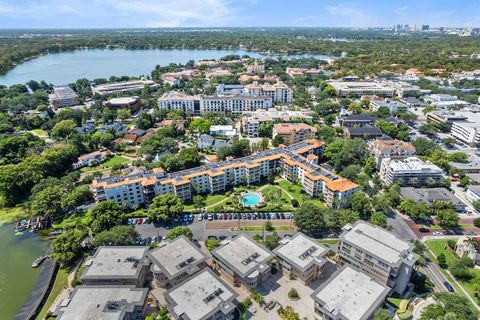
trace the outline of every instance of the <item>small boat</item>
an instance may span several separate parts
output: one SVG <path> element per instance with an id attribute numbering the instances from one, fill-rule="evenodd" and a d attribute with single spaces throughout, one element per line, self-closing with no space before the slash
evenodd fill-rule
<path id="1" fill-rule="evenodd" d="M 28 228 L 24 225 L 20 225 L 15 228 L 15 233 L 22 232 L 26 230 Z"/>
<path id="2" fill-rule="evenodd" d="M 38 257 L 33 261 L 32 266 L 34 268 L 38 267 L 48 256 L 40 256 Z"/>

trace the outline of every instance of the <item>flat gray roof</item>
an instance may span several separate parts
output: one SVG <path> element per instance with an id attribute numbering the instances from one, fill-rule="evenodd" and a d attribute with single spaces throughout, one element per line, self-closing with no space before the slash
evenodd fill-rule
<path id="1" fill-rule="evenodd" d="M 85 265 L 86 267 L 81 279 L 124 279 L 129 278 L 133 279 L 138 278 L 142 266 L 148 264 L 148 259 L 145 257 L 149 247 L 140 246 L 100 246 L 97 250 L 94 256 L 87 258 Z"/>
<path id="2" fill-rule="evenodd" d="M 279 246 L 273 250 L 274 253 L 298 268 L 304 270 L 315 263 L 322 265 L 327 261 L 322 257 L 330 250 L 302 233 L 297 233 L 293 238 L 285 238 L 280 241 L 280 246 Z"/>
<path id="3" fill-rule="evenodd" d="M 222 312 L 226 314 L 235 309 L 235 299 L 239 295 L 217 276 L 210 268 L 206 269 L 165 293 L 165 297 L 169 304 L 169 309 L 175 319 L 194 320 L 200 320 L 209 318 L 213 314 L 221 310 Z"/>
<path id="4" fill-rule="evenodd" d="M 356 270 L 349 265 L 345 265 L 338 270 L 324 283 L 316 290 L 312 293 L 311 297 L 336 319 L 361 320 L 368 319 L 376 309 L 383 302 L 390 290 L 390 288 L 377 282 L 372 278 L 366 274 Z"/>
<path id="5" fill-rule="evenodd" d="M 382 228 L 363 221 L 359 221 L 352 225 L 348 225 L 344 227 L 345 231 L 340 235 L 340 239 L 347 242 L 380 259 L 392 265 L 398 265 L 402 262 L 413 264 L 418 256 L 412 253 L 413 248 L 413 244 L 410 243 L 399 238 L 397 235 Z"/>
<path id="6" fill-rule="evenodd" d="M 222 245 L 213 251 L 212 250 L 212 255 L 216 258 L 220 260 L 242 277 L 249 275 L 252 271 L 259 270 L 261 273 L 267 266 L 264 264 L 274 256 L 271 252 L 262 246 L 261 246 L 246 236 L 242 234 L 232 239 L 222 241 Z"/>
<path id="7" fill-rule="evenodd" d="M 401 187 L 400 193 L 404 198 L 413 200 L 416 202 L 421 202 L 426 203 L 430 205 L 433 201 L 447 201 L 451 202 L 455 206 L 465 206 L 465 204 L 455 196 L 452 192 L 445 188 L 421 188 L 405 187 Z"/>
<path id="8" fill-rule="evenodd" d="M 154 268 L 162 271 L 170 280 L 179 274 L 185 272 L 192 274 L 198 271 L 198 264 L 206 260 L 206 255 L 200 251 L 197 247 L 184 236 L 182 236 L 170 242 L 161 242 L 156 249 L 148 253 L 149 258 L 154 264 Z"/>
<path id="9" fill-rule="evenodd" d="M 66 320 L 83 320 L 87 319 L 106 320 L 124 320 L 125 314 L 134 310 L 135 306 L 142 307 L 145 303 L 148 291 L 148 288 L 136 288 L 133 286 L 77 286 L 72 293 L 69 299 L 66 299 L 61 302 L 55 313 L 58 314 L 57 319 Z"/>

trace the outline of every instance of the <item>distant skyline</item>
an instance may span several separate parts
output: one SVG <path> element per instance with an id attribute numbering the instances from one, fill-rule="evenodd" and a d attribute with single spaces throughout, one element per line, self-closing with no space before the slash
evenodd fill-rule
<path id="1" fill-rule="evenodd" d="M 407 0 L 403 1 L 369 0 L 364 1 L 300 0 L 295 1 L 287 0 L 0 0 L 0 28 L 124 28 L 187 27 L 266 27 L 279 26 L 306 27 L 347 27 L 390 26 L 397 24 L 422 25 L 454 27 L 480 26 L 480 0 Z"/>

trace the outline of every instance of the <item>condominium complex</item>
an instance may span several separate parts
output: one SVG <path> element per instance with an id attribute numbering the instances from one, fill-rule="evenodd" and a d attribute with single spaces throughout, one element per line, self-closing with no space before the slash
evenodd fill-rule
<path id="1" fill-rule="evenodd" d="M 464 105 L 468 105 L 469 103 L 465 101 L 461 100 L 459 100 L 457 96 L 450 95 L 446 94 L 432 94 L 424 97 L 424 101 L 435 107 L 440 108 L 444 108 L 453 106 Z"/>
<path id="2" fill-rule="evenodd" d="M 263 151 L 251 156 L 209 164 L 199 167 L 167 174 L 159 168 L 150 173 L 143 173 L 127 176 L 115 176 L 94 180 L 91 186 L 97 202 L 108 200 L 117 202 L 119 205 L 132 206 L 144 204 L 159 194 L 174 194 L 183 200 L 191 200 L 193 185 L 195 185 L 198 193 L 223 192 L 229 187 L 241 184 L 250 184 L 259 183 L 262 177 L 266 177 L 272 173 L 277 173 L 289 181 L 299 181 L 307 194 L 314 197 L 324 192 L 324 184 L 339 178 L 335 175 L 316 164 L 323 151 L 324 143 L 318 140 L 306 140 L 287 147 Z"/>
<path id="3" fill-rule="evenodd" d="M 148 247 L 143 246 L 139 247 L 131 246 L 100 246 L 93 256 L 88 258 L 85 263 L 85 270 L 81 278 L 84 285 L 133 285 L 139 287 L 143 286 L 150 261 L 148 260 L 147 256 Z"/>
<path id="4" fill-rule="evenodd" d="M 157 248 L 149 252 L 148 256 L 152 262 L 151 270 L 154 276 L 156 285 L 169 288 L 179 284 L 180 283 L 206 267 L 206 255 L 201 251 L 189 240 L 185 236 L 181 236 L 171 241 L 164 241 L 160 243 Z"/>
<path id="5" fill-rule="evenodd" d="M 274 103 L 288 103 L 292 102 L 293 98 L 293 90 L 287 85 L 280 81 L 272 85 L 269 83 L 260 84 L 255 80 L 253 83 L 245 85 L 244 92 L 246 95 L 255 96 L 269 96 Z"/>
<path id="6" fill-rule="evenodd" d="M 281 239 L 279 246 L 273 250 L 277 257 L 283 273 L 283 275 L 291 279 L 297 279 L 306 285 L 311 282 L 324 277 L 325 273 L 324 267 L 326 262 L 325 256 L 328 252 L 330 250 L 302 233 L 297 233 L 294 237 Z"/>
<path id="7" fill-rule="evenodd" d="M 360 97 L 363 95 L 376 95 L 386 97 L 393 97 L 395 94 L 395 89 L 386 85 L 377 82 L 355 81 L 332 81 L 328 83 L 335 89 L 338 96 L 341 97 Z"/>
<path id="8" fill-rule="evenodd" d="M 427 115 L 427 121 L 446 126 L 447 129 L 450 130 L 453 124 L 453 122 L 460 121 L 464 121 L 468 118 L 464 115 L 450 111 L 442 110 L 441 111 L 435 112 L 429 112 Z"/>
<path id="9" fill-rule="evenodd" d="M 258 137 L 258 129 L 262 123 L 267 123 L 287 122 L 294 121 L 300 119 L 310 122 L 314 119 L 313 118 L 310 111 L 289 111 L 263 110 L 258 111 L 250 112 L 244 112 L 242 119 L 243 132 L 252 138 Z"/>
<path id="10" fill-rule="evenodd" d="M 480 146 L 480 122 L 460 121 L 455 121 L 452 125 L 451 132 L 451 136 L 456 139 L 470 146 L 475 147 Z"/>
<path id="11" fill-rule="evenodd" d="M 390 287 L 395 292 L 401 294 L 405 291 L 410 279 L 414 265 L 419 256 L 413 253 L 414 245 L 411 243 L 400 239 L 397 235 L 382 228 L 363 221 L 359 221 L 352 225 L 346 225 L 343 232 L 340 236 L 340 241 L 338 249 L 338 258 L 337 263 L 341 265 L 346 264 L 367 274 L 383 285 Z"/>
<path id="12" fill-rule="evenodd" d="M 61 320 L 93 319 L 126 320 L 143 319 L 145 315 L 145 309 L 147 302 L 148 288 L 137 288 L 133 286 L 85 286 L 83 285 L 75 287 L 68 297 L 60 302 L 54 313 L 55 318 Z"/>
<path id="13" fill-rule="evenodd" d="M 370 276 L 355 269 L 347 265 L 339 269 L 325 282 L 310 295 L 314 301 L 314 310 L 323 320 L 367 320 L 372 318 L 375 310 L 382 305 L 390 290 L 389 287 L 376 281 Z"/>
<path id="14" fill-rule="evenodd" d="M 336 125 L 339 126 L 348 128 L 350 127 L 354 127 L 373 126 L 375 122 L 375 120 L 372 116 L 364 114 L 351 114 L 353 115 L 348 115 L 337 117 L 336 121 Z"/>
<path id="15" fill-rule="evenodd" d="M 158 84 L 151 80 L 140 79 L 138 80 L 133 80 L 129 81 L 98 85 L 92 85 L 92 94 L 106 95 L 120 93 L 128 92 L 141 91 L 145 87 L 155 88 L 159 86 Z"/>
<path id="16" fill-rule="evenodd" d="M 268 109 L 272 107 L 272 101 L 270 97 L 266 96 L 225 95 L 221 96 L 190 96 L 176 92 L 168 92 L 158 99 L 158 105 L 160 109 L 175 110 L 179 110 L 192 115 L 198 116 L 205 112 L 239 113 L 247 111 L 253 111 L 261 109 Z"/>
<path id="17" fill-rule="evenodd" d="M 164 296 L 167 303 L 167 307 L 173 319 L 192 320 L 234 320 L 238 294 L 227 284 L 223 281 L 212 271 L 208 268 L 195 275 L 195 276 L 166 292 Z"/>
<path id="18" fill-rule="evenodd" d="M 427 179 L 433 182 L 443 179 L 443 170 L 433 164 L 423 161 L 416 157 L 409 157 L 404 159 L 384 159 L 381 164 L 380 169 L 380 178 L 385 185 L 390 185 L 396 183 L 402 186 L 407 185 L 421 185 L 427 183 Z"/>
<path id="19" fill-rule="evenodd" d="M 284 145 L 290 145 L 301 141 L 315 138 L 317 132 L 316 128 L 310 125 L 302 123 L 281 123 L 273 125 L 273 138 L 280 136 L 283 140 Z"/>
<path id="20" fill-rule="evenodd" d="M 401 140 L 372 140 L 368 145 L 370 150 L 370 154 L 374 156 L 377 164 L 377 168 L 380 168 L 381 164 L 383 160 L 389 158 L 396 159 L 400 159 L 412 156 L 416 154 L 416 151 L 412 144 Z"/>
<path id="21" fill-rule="evenodd" d="M 76 93 L 67 85 L 61 86 L 54 86 L 53 91 L 49 96 L 49 101 L 53 108 L 60 108 L 70 106 L 74 106 L 78 104 L 78 97 Z"/>
<path id="22" fill-rule="evenodd" d="M 330 181 L 325 184 L 323 190 L 324 198 L 325 202 L 328 206 L 337 208 L 347 206 L 347 200 L 354 194 L 359 191 L 359 186 L 351 181 L 350 180 L 341 178 L 336 180 Z"/>
<path id="23" fill-rule="evenodd" d="M 244 235 L 239 235 L 232 239 L 224 240 L 219 247 L 212 251 L 212 256 L 216 265 L 218 265 L 223 275 L 235 286 L 242 286 L 248 289 L 254 289 L 263 281 L 271 275 L 271 261 L 274 255 L 264 247 Z"/>

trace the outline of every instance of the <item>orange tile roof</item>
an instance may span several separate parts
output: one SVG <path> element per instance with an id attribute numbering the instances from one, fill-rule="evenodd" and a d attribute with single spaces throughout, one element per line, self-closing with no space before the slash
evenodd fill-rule
<path id="1" fill-rule="evenodd" d="M 358 185 L 347 179 L 342 178 L 337 180 L 336 180 L 326 183 L 325 187 L 330 190 L 332 191 L 336 191 L 343 192 L 353 189 L 358 188 Z"/>

